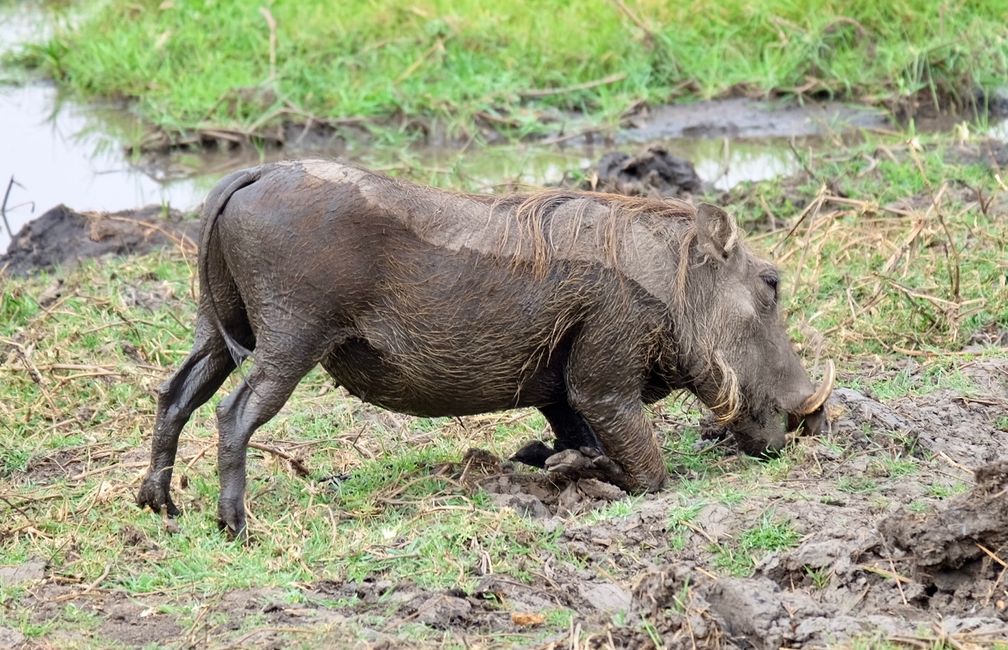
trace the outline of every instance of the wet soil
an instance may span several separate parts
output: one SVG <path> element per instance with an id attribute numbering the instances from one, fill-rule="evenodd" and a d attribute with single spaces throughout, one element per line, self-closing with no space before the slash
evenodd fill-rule
<path id="1" fill-rule="evenodd" d="M 111 213 L 77 212 L 60 204 L 38 218 L 27 223 L 14 237 L 5 254 L 0 255 L 0 273 L 6 272 L 11 275 L 26 275 L 37 270 L 74 266 L 85 259 L 146 253 L 159 248 L 180 246 L 192 250 L 198 233 L 199 225 L 197 220 L 185 217 L 179 212 L 154 206 L 141 209 Z"/>
<path id="2" fill-rule="evenodd" d="M 866 106 L 850 105 L 835 102 L 811 103 L 801 105 L 788 102 L 767 102 L 744 98 L 729 98 L 687 104 L 665 105 L 645 109 L 628 120 L 627 127 L 619 135 L 619 140 L 641 142 L 672 138 L 697 137 L 763 138 L 772 137 L 797 137 L 837 133 L 860 128 L 883 128 L 890 125 L 890 118 L 885 111 Z"/>
<path id="3" fill-rule="evenodd" d="M 1008 359 L 993 359 L 967 367 L 977 393 L 966 395 L 943 389 L 882 402 L 850 388 L 839 390 L 829 404 L 831 434 L 798 442 L 801 459 L 780 476 L 757 486 L 737 480 L 749 492 L 738 503 L 700 494 L 695 516 L 684 528 L 670 517 L 684 502 L 678 488 L 641 498 L 627 515 L 599 516 L 607 506 L 627 496 L 617 488 L 594 480 L 551 477 L 474 448 L 457 463 L 429 471 L 450 474 L 465 491 L 484 490 L 497 508 L 510 508 L 556 532 L 561 555 L 545 552 L 524 560 L 531 582 L 474 565 L 475 588 L 432 590 L 379 577 L 361 582 L 317 581 L 284 589 L 245 589 L 224 594 L 193 618 L 182 620 L 165 608 L 172 596 L 128 596 L 118 591 L 67 585 L 36 559 L 7 573 L 28 591 L 32 623 L 57 622 L 70 605 L 95 615 L 93 629 L 76 629 L 74 638 L 45 637 L 72 645 L 96 640 L 128 647 L 152 643 L 282 646 L 309 637 L 339 647 L 417 647 L 418 641 L 401 636 L 405 624 L 442 632 L 451 643 L 480 645 L 507 638 L 517 647 L 572 648 L 571 632 L 539 632 L 548 611 L 571 610 L 580 648 L 743 648 L 826 647 L 865 639 L 920 646 L 942 640 L 958 648 L 982 648 L 1008 639 L 1008 467 L 1004 452 L 1008 432 L 998 428 L 1008 410 Z M 719 564 L 719 557 L 768 513 L 791 521 L 801 538 L 787 549 L 758 556 L 750 575 L 736 576 Z M 158 544 L 127 524 L 120 533 L 139 553 L 159 555 Z M 900 450 L 916 461 L 912 473 L 894 474 L 879 462 Z M 940 493 L 938 488 L 962 484 L 967 489 L 956 497 Z M 683 468 L 676 479 L 702 478 L 702 474 Z M 725 443 L 722 460 L 729 462 L 738 452 Z M 14 630 L 0 630 L 0 638 L 18 639 Z"/>
<path id="4" fill-rule="evenodd" d="M 602 156 L 593 172 L 582 185 L 582 189 L 623 194 L 634 196 L 647 196 L 656 198 L 686 196 L 699 193 L 703 190 L 704 185 L 693 164 L 688 160 L 672 155 L 664 146 L 652 146 L 639 153 L 632 155 L 619 151 L 610 152 Z"/>

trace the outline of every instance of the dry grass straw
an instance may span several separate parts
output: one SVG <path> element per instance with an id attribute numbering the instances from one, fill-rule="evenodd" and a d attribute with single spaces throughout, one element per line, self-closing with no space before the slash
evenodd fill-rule
<path id="1" fill-rule="evenodd" d="M 926 186 L 925 195 L 883 205 L 874 200 L 840 196 L 825 182 L 788 228 L 761 235 L 754 239 L 777 242 L 772 248 L 775 262 L 792 269 L 793 291 L 797 302 L 814 304 L 816 311 L 805 316 L 811 321 L 825 322 L 824 315 L 835 315 L 820 333 L 830 343 L 831 355 L 873 344 L 878 349 L 913 354 L 926 346 L 958 347 L 964 323 L 969 317 L 989 307 L 989 296 L 966 297 L 962 285 L 962 271 L 964 242 L 987 235 L 971 229 L 968 215 L 984 213 L 999 197 L 997 192 L 985 198 L 944 181 L 936 187 L 931 185 L 913 143 L 907 147 Z M 823 277 L 840 269 L 849 283 L 834 293 L 824 294 L 818 288 L 830 285 Z M 919 326 L 913 327 L 906 315 L 911 314 Z M 886 314 L 903 314 L 893 321 Z M 973 254 L 990 255 L 990 251 Z"/>

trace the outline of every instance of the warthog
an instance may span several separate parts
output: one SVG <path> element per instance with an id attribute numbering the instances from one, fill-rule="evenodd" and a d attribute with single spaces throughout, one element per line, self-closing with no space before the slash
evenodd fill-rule
<path id="1" fill-rule="evenodd" d="M 733 219 L 716 206 L 559 190 L 501 197 L 459 194 L 423 187 L 336 162 L 300 161 L 265 165 L 227 175 L 205 201 L 199 260 L 200 298 L 193 351 L 160 389 L 149 470 L 136 498 L 140 505 L 177 514 L 168 491 L 180 432 L 193 410 L 210 398 L 240 361 L 251 354 L 254 363 L 239 386 L 219 405 L 219 523 L 234 535 L 245 531 L 246 449 L 253 431 L 276 414 L 303 377 L 318 363 L 354 396 L 392 410 L 424 416 L 464 415 L 533 406 L 543 412 L 556 438 L 554 447 L 534 441 L 515 455 L 521 461 L 555 471 L 600 476 L 630 491 L 656 490 L 666 482 L 666 468 L 644 406 L 680 389 L 691 391 L 733 431 L 743 449 L 754 454 L 779 449 L 800 424 L 817 431 L 832 383 L 832 371 L 817 390 L 802 366 L 777 312 L 778 271 L 746 249 Z"/>

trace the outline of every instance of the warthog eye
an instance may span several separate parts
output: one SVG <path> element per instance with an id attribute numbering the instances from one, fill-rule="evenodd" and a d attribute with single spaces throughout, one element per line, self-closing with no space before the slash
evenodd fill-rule
<path id="1" fill-rule="evenodd" d="M 776 302 L 778 295 L 778 284 L 779 280 L 777 275 L 772 273 L 766 273 L 761 275 L 762 280 L 766 283 L 767 286 L 772 290 L 774 299 Z"/>

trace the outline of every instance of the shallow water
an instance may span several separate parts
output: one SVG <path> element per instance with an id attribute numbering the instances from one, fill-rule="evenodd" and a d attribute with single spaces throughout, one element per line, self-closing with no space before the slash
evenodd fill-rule
<path id="1" fill-rule="evenodd" d="M 127 159 L 119 142 L 102 131 L 100 110 L 71 103 L 59 104 L 54 88 L 44 84 L 32 84 L 24 86 L 0 88 L 0 118 L 3 146 L 0 150 L 0 191 L 6 189 L 11 176 L 19 183 L 11 189 L 7 207 L 7 220 L 14 233 L 28 220 L 61 203 L 79 210 L 113 210 L 165 203 L 187 207 L 197 204 L 204 189 L 197 179 L 168 180 L 157 176 L 157 170 L 143 170 Z M 1 247 L 7 235 L 5 231 L 0 239 Z"/>

